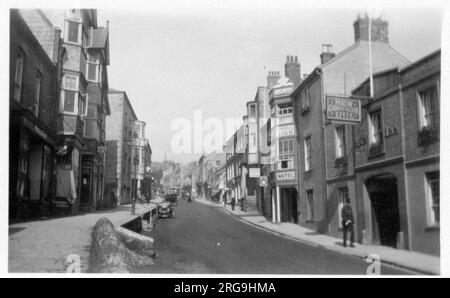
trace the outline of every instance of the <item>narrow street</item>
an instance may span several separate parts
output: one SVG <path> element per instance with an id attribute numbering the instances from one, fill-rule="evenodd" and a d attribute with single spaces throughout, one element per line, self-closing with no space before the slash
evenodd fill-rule
<path id="1" fill-rule="evenodd" d="M 301 243 L 257 229 L 242 222 L 219 207 L 207 206 L 197 202 L 189 203 L 181 200 L 175 208 L 175 217 L 171 218 L 158 220 L 154 230 L 145 234 L 155 238 L 155 249 L 157 257 L 153 266 L 140 271 L 140 273 L 186 273 L 199 274 L 208 273 L 231 274 L 365 274 L 368 263 L 362 260 Z M 407 272 L 392 267 L 382 266 L 381 274 L 407 274 Z"/>

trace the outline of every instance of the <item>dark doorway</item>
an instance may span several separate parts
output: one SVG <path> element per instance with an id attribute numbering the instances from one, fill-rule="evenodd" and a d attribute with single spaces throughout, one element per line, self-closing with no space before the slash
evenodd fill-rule
<path id="1" fill-rule="evenodd" d="M 398 198 L 397 180 L 395 176 L 391 175 L 383 175 L 370 178 L 366 182 L 367 189 L 369 194 L 372 208 L 373 220 L 373 232 L 374 242 L 378 242 L 382 245 L 396 247 L 397 241 L 397 235 L 400 230 L 400 220 Z"/>
<path id="2" fill-rule="evenodd" d="M 287 222 L 298 223 L 297 202 L 297 191 L 295 188 L 289 187 L 291 188 L 281 188 L 280 190 L 281 218 L 281 222 Z"/>

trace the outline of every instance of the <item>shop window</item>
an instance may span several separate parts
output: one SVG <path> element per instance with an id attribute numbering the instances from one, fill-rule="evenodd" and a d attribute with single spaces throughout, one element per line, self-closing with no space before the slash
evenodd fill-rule
<path id="1" fill-rule="evenodd" d="M 20 140 L 19 156 L 18 165 L 18 171 L 17 192 L 18 197 L 29 197 L 29 180 L 28 176 L 29 162 L 29 158 L 30 140 L 28 135 L 24 134 L 23 135 Z"/>
<path id="2" fill-rule="evenodd" d="M 426 174 L 426 195 L 428 210 L 428 222 L 429 226 L 438 226 L 440 222 L 440 176 L 439 172 L 432 172 Z"/>
<path id="3" fill-rule="evenodd" d="M 14 99 L 20 102 L 21 98 L 22 88 L 23 73 L 24 63 L 25 56 L 22 50 L 19 49 L 18 52 L 16 59 L 16 65 L 14 81 Z"/>

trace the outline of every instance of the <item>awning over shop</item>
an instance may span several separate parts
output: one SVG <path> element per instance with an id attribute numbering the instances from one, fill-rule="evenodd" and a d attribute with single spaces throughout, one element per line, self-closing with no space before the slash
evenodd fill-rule
<path id="1" fill-rule="evenodd" d="M 74 202 L 76 200 L 77 196 L 75 178 L 74 171 L 72 170 L 62 169 L 60 167 L 57 171 L 57 183 L 56 196 L 58 197 L 62 197 L 67 198 L 70 202 Z"/>

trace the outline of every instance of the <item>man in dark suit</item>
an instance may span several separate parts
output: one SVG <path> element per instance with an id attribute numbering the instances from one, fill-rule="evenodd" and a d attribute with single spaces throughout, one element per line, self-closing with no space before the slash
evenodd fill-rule
<path id="1" fill-rule="evenodd" d="M 344 247 L 346 247 L 347 241 L 347 233 L 350 232 L 350 243 L 351 241 L 350 247 L 354 247 L 354 218 L 352 209 L 350 203 L 351 202 L 347 199 L 344 206 L 343 207 L 341 213 L 342 217 L 343 237 L 343 243 Z"/>

